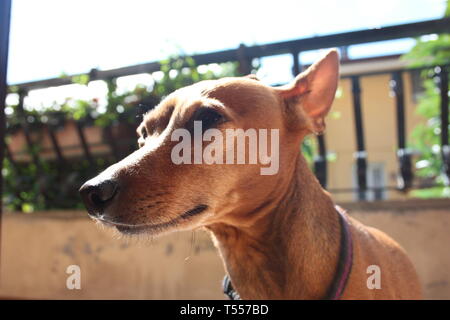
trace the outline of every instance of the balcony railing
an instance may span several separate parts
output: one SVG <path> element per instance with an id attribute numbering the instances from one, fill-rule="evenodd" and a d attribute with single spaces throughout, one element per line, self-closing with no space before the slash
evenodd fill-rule
<path id="1" fill-rule="evenodd" d="M 399 171 L 399 183 L 395 186 L 386 186 L 385 188 L 403 191 L 415 188 L 411 154 L 407 148 L 407 138 L 405 126 L 405 100 L 403 74 L 428 69 L 434 70 L 433 76 L 439 80 L 440 97 L 441 141 L 441 155 L 447 182 L 450 178 L 450 151 L 448 137 L 449 116 L 448 111 L 448 65 L 411 69 L 395 69 L 349 75 L 342 77 L 351 81 L 356 149 L 354 154 L 357 180 L 357 188 L 332 189 L 331 192 L 358 192 L 358 199 L 365 200 L 366 191 L 371 189 L 367 182 L 367 163 L 368 155 L 366 147 L 363 118 L 364 108 L 361 97 L 361 78 L 389 73 L 391 89 L 395 96 L 397 141 L 396 148 Z M 292 74 L 297 75 L 302 69 L 298 55 L 305 51 L 333 47 L 343 47 L 358 44 L 420 36 L 430 34 L 450 33 L 450 18 L 435 20 L 345 33 L 253 46 L 242 45 L 235 49 L 191 56 L 197 65 L 235 61 L 239 62 L 241 73 L 250 73 L 253 59 L 282 54 L 292 54 Z M 19 98 L 20 126 L 30 153 L 30 161 L 40 167 L 42 152 L 34 152 L 35 144 L 32 127 L 27 120 L 27 113 L 24 109 L 24 99 L 30 90 L 72 84 L 71 77 L 65 77 L 30 82 L 14 85 L 18 88 Z M 110 80 L 124 76 L 159 71 L 161 66 L 158 61 L 138 65 L 109 70 L 92 69 L 89 73 L 90 80 Z M 106 127 L 102 135 L 109 148 L 107 158 L 114 162 L 133 149 L 135 143 L 128 140 L 120 140 L 112 128 Z M 48 136 L 53 153 L 60 169 L 64 173 L 68 160 L 63 150 L 74 146 L 61 146 L 55 126 L 47 123 L 39 125 Z M 317 136 L 318 153 L 315 158 L 314 169 L 320 183 L 327 189 L 328 172 L 327 153 L 324 136 Z M 90 142 L 86 134 L 86 124 L 74 121 L 74 126 L 82 153 L 82 157 L 91 163 L 94 170 L 100 170 L 95 164 L 95 158 L 99 153 L 92 152 L 92 147 L 100 147 Z M 6 155 L 12 164 L 18 161 L 6 145 Z M 4 140 L 6 134 L 0 129 L 0 139 Z M 109 165 L 107 160 L 103 165 Z M 100 156 L 105 157 L 104 151 Z"/>

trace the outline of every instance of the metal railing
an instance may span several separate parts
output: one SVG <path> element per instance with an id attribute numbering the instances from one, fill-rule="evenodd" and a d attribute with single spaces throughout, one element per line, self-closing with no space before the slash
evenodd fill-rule
<path id="1" fill-rule="evenodd" d="M 234 61 L 238 61 L 241 73 L 250 73 L 253 59 L 263 57 L 288 53 L 292 55 L 292 74 L 297 75 L 302 69 L 299 58 L 299 54 L 304 51 L 332 47 L 338 47 L 431 34 L 450 33 L 450 18 L 435 20 L 331 35 L 253 46 L 241 46 L 234 50 L 227 50 L 191 56 L 197 65 Z M 397 148 L 400 182 L 398 186 L 388 186 L 387 188 L 399 190 L 407 190 L 414 186 L 411 156 L 406 147 L 404 87 L 401 74 L 424 69 L 399 69 L 358 74 L 342 77 L 350 79 L 351 83 L 356 143 L 355 160 L 357 175 L 357 188 L 330 190 L 334 192 L 352 192 L 357 191 L 360 199 L 365 199 L 366 190 L 370 190 L 367 183 L 367 152 L 365 142 L 363 115 L 364 110 L 361 99 L 361 90 L 360 79 L 364 77 L 389 73 L 391 77 L 391 89 L 395 93 L 396 109 Z M 435 73 L 439 80 L 441 95 L 440 107 L 441 113 L 441 148 L 445 174 L 450 178 L 450 153 L 448 137 L 448 117 L 448 66 L 440 66 Z M 26 112 L 23 107 L 24 98 L 30 90 L 72 84 L 72 77 L 66 77 L 21 83 L 14 86 L 18 88 L 19 98 L 18 110 L 22 119 L 21 125 L 29 150 L 34 150 L 31 135 L 31 130 L 26 118 Z M 124 76 L 159 71 L 161 66 L 159 62 L 151 62 L 143 64 L 108 70 L 100 70 L 94 69 L 89 72 L 90 80 L 109 80 Z M 327 151 L 324 136 L 317 136 L 318 154 L 314 163 L 314 170 L 322 186 L 327 187 Z M 76 122 L 76 130 L 85 159 L 94 165 L 94 157 L 84 131 L 83 123 Z M 55 129 L 50 125 L 46 125 L 51 144 L 57 159 L 62 168 L 68 160 L 64 157 L 63 150 L 55 134 Z M 115 159 L 119 159 L 121 155 L 118 149 L 117 142 L 112 136 L 110 128 L 105 128 L 105 134 L 107 142 Z M 36 166 L 40 165 L 39 153 L 31 151 L 31 158 Z M 6 156 L 14 164 L 13 154 L 6 149 Z M 0 130 L 0 140 L 4 140 L 5 133 Z M 0 117 L 3 126 L 5 121 Z M 0 116 L 4 115 L 2 109 Z"/>

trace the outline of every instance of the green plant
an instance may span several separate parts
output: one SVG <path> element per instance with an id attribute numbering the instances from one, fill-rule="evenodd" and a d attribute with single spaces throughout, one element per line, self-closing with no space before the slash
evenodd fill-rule
<path id="1" fill-rule="evenodd" d="M 426 70 L 421 73 L 423 81 L 423 92 L 419 98 L 416 112 L 426 120 L 426 122 L 418 125 L 412 130 L 410 148 L 419 151 L 419 155 L 416 162 L 417 174 L 419 177 L 426 178 L 433 181 L 440 186 L 426 190 L 417 190 L 411 193 L 412 196 L 421 197 L 450 197 L 450 188 L 444 185 L 444 178 L 442 170 L 443 166 L 440 147 L 440 134 L 441 130 L 449 130 L 449 128 L 442 128 L 440 118 L 440 92 L 434 77 L 434 70 Z M 418 39 L 416 44 L 409 53 L 405 54 L 402 58 L 408 62 L 411 67 L 421 67 L 450 64 L 450 34 L 441 34 L 434 38 Z M 450 2 L 447 1 L 447 7 L 445 13 L 446 18 L 450 16 Z"/>
<path id="2" fill-rule="evenodd" d="M 7 118 L 8 132 L 12 133 L 22 129 L 25 121 L 31 133 L 35 134 L 36 141 L 40 140 L 43 124 L 64 127 L 67 120 L 75 120 L 83 125 L 93 125 L 108 128 L 117 124 L 128 126 L 133 133 L 137 124 L 137 115 L 156 106 L 163 98 L 173 91 L 180 88 L 202 80 L 209 80 L 229 76 L 239 76 L 238 65 L 235 61 L 221 64 L 212 70 L 206 66 L 202 68 L 197 67 L 191 57 L 173 57 L 161 62 L 161 71 L 151 87 L 139 84 L 132 90 L 126 92 L 118 93 L 116 79 L 106 81 L 108 89 L 106 99 L 107 103 L 106 108 L 103 112 L 99 111 L 98 99 L 84 100 L 73 98 L 68 98 L 61 104 L 54 103 L 52 107 L 20 111 L 17 105 L 7 106 L 11 109 Z M 41 157 L 36 161 L 11 161 L 5 158 L 3 171 L 4 183 L 4 204 L 10 209 L 15 211 L 30 212 L 37 210 L 83 208 L 78 193 L 78 189 L 83 182 L 116 161 L 112 156 L 98 156 L 92 164 L 84 158 L 72 159 L 66 159 L 66 163 L 62 164 L 55 160 L 45 160 Z M 72 78 L 72 82 L 81 85 L 88 85 L 90 80 L 88 75 L 83 75 Z M 30 150 L 23 150 L 30 154 L 40 154 L 39 142 Z M 9 87 L 10 92 L 17 92 L 17 88 Z M 133 149 L 136 142 L 132 141 L 129 149 Z"/>

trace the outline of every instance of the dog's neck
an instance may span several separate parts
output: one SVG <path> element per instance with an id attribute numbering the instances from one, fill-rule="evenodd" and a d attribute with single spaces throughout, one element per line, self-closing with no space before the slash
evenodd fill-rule
<path id="1" fill-rule="evenodd" d="M 339 257 L 340 229 L 338 217 L 331 199 L 323 190 L 311 171 L 302 155 L 299 155 L 291 174 L 291 182 L 278 190 L 279 196 L 260 210 L 259 218 L 250 225 L 241 226 L 219 223 L 207 226 L 212 232 L 225 264 L 226 269 L 231 278 L 233 286 L 243 299 L 320 299 L 325 297 L 328 288 L 332 282 Z"/>

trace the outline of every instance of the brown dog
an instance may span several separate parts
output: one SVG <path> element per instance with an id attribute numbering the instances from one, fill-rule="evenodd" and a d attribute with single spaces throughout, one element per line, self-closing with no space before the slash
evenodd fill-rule
<path id="1" fill-rule="evenodd" d="M 286 86 L 272 88 L 250 78 L 229 78 L 201 82 L 174 92 L 145 117 L 138 129 L 140 148 L 84 185 L 80 190 L 89 212 L 92 217 L 127 234 L 145 233 L 155 235 L 175 231 L 205 227 L 210 230 L 235 288 L 242 299 L 316 299 L 331 298 L 354 299 L 421 299 L 419 280 L 405 252 L 396 242 L 380 231 L 363 225 L 354 219 L 338 213 L 329 194 L 322 189 L 299 150 L 299 146 L 306 134 L 323 132 L 324 118 L 330 109 L 338 83 L 338 53 L 333 50 Z M 221 133 L 228 129 L 276 129 L 279 135 L 279 171 L 275 174 L 260 174 L 261 164 L 175 164 L 171 155 L 178 142 L 170 138 L 175 129 L 183 128 L 192 133 L 194 121 L 201 121 L 204 129 L 217 128 Z M 369 287 L 369 266 L 377 266 L 380 287 Z M 211 142 L 194 138 L 194 146 L 207 147 Z M 337 284 L 342 292 L 333 297 L 329 296 L 330 288 Z M 226 151 L 232 146 L 228 140 L 225 144 Z"/>

